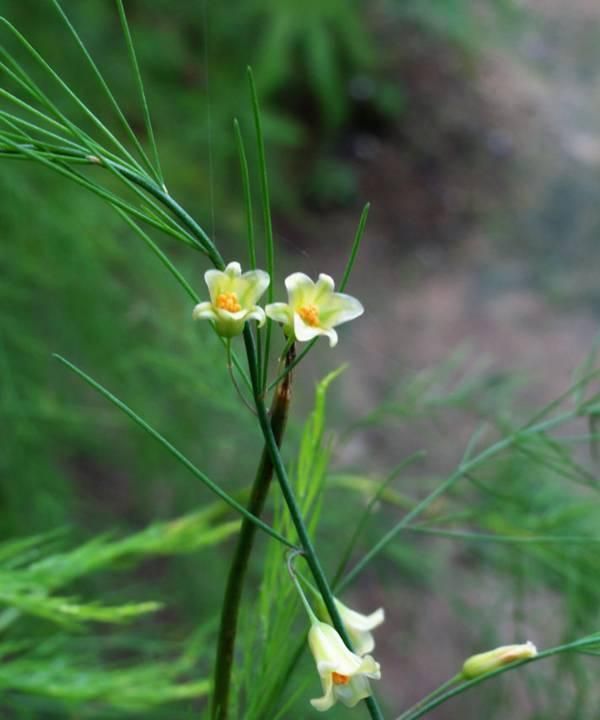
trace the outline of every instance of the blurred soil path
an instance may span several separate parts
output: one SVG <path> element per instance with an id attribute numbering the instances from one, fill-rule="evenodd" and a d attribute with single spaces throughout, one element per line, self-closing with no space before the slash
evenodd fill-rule
<path id="1" fill-rule="evenodd" d="M 351 356 L 352 369 L 345 382 L 345 401 L 356 416 L 388 398 L 391 375 L 398 378 L 441 362 L 460 345 L 468 341 L 476 357 L 487 355 L 498 370 L 526 372 L 530 379 L 525 398 L 536 405 L 552 400 L 568 387 L 574 370 L 585 359 L 597 334 L 600 311 L 600 45 L 600 2 L 596 0 L 529 0 L 530 21 L 508 47 L 489 50 L 472 79 L 472 87 L 459 89 L 452 66 L 434 70 L 425 63 L 415 74 L 424 105 L 408 111 L 401 131 L 385 139 L 371 139 L 372 157 L 361 165 L 361 196 L 372 200 L 372 209 L 365 241 L 348 291 L 363 299 L 368 313 L 351 329 L 342 332 L 339 363 Z M 373 610 L 379 600 L 386 603 L 391 624 L 378 652 L 385 657 L 384 690 L 393 707 L 404 707 L 447 678 L 447 669 L 461 667 L 460 647 L 468 654 L 468 621 L 461 629 L 444 593 L 419 595 L 409 588 L 396 599 L 379 597 L 377 588 L 368 588 L 361 599 L 364 610 Z M 303 234 L 317 239 L 307 243 L 307 272 L 327 271 L 340 277 L 358 216 L 358 209 L 350 217 L 346 212 L 315 218 L 314 227 L 303 228 Z M 396 435 L 381 446 L 368 438 L 342 461 L 379 457 L 391 467 L 412 450 L 410 437 Z M 448 105 L 431 154 L 416 150 L 415 137 L 432 132 L 432 123 L 422 109 L 437 98 Z M 445 453 L 461 451 L 472 428 L 455 427 L 440 453 L 442 466 L 455 461 Z M 436 720 L 475 716 L 476 708 L 459 701 L 436 712 Z M 394 630 L 395 624 L 413 629 L 411 640 Z M 415 666 L 414 657 L 422 658 L 422 666 Z"/>
<path id="2" fill-rule="evenodd" d="M 568 386 L 572 373 L 592 347 L 600 315 L 600 88 L 598 76 L 600 65 L 600 3 L 595 0 L 530 0 L 528 21 L 507 47 L 483 51 L 483 60 L 470 78 L 451 55 L 436 69 L 420 58 L 404 80 L 416 97 L 399 131 L 386 138 L 371 138 L 372 156 L 361 164 L 360 197 L 372 201 L 367 233 L 349 290 L 363 299 L 368 312 L 351 333 L 354 371 L 352 404 L 357 408 L 381 402 L 388 390 L 382 379 L 437 364 L 466 341 L 476 354 L 489 355 L 500 369 L 531 372 L 536 403 L 551 399 Z M 339 278 L 358 218 L 358 208 L 352 213 L 319 216 L 303 234 L 316 239 L 308 244 L 309 271 L 328 269 Z M 426 111 L 436 99 L 448 107 L 429 119 Z M 360 137 L 361 148 L 370 139 Z"/>

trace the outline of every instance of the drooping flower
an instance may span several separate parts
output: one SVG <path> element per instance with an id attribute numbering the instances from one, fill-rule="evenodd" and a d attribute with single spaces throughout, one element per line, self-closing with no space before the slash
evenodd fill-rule
<path id="1" fill-rule="evenodd" d="M 462 673 L 463 678 L 470 679 L 495 671 L 506 665 L 516 662 L 532 658 L 537 655 L 537 647 L 529 641 L 524 644 L 518 644 L 499 647 L 493 650 L 472 656 L 466 660 L 463 666 Z"/>
<path id="2" fill-rule="evenodd" d="M 285 283 L 288 294 L 288 303 L 274 303 L 266 306 L 265 311 L 268 317 L 283 324 L 285 333 L 303 343 L 321 335 L 328 336 L 331 348 L 339 342 L 337 332 L 332 328 L 363 315 L 364 308 L 358 300 L 350 295 L 334 292 L 335 283 L 329 275 L 320 274 L 316 284 L 307 275 L 297 272 L 286 277 Z"/>
<path id="3" fill-rule="evenodd" d="M 230 262 L 223 271 L 212 269 L 207 271 L 204 276 L 209 291 L 210 301 L 203 302 L 196 305 L 193 311 L 193 319 L 207 319 L 213 321 L 218 334 L 228 338 L 238 335 L 243 331 L 244 323 L 249 320 L 256 319 L 261 326 L 266 320 L 264 310 L 255 305 L 270 284 L 269 274 L 261 270 L 252 270 L 242 274 L 240 264 L 236 262 Z"/>
<path id="4" fill-rule="evenodd" d="M 336 630 L 329 624 L 314 620 L 309 631 L 308 642 L 317 666 L 324 694 L 321 698 L 311 699 L 311 704 L 319 711 L 325 711 L 332 707 L 338 700 L 348 707 L 353 707 L 361 700 L 371 695 L 369 680 L 381 678 L 380 665 L 370 656 L 361 657 L 349 650 Z"/>
<path id="5" fill-rule="evenodd" d="M 373 651 L 375 646 L 375 642 L 371 631 L 383 623 L 385 618 L 384 609 L 380 608 L 368 615 L 363 614 L 349 608 L 336 598 L 334 598 L 335 604 L 352 644 L 355 653 L 362 656 Z M 319 614 L 326 622 L 331 620 L 322 600 L 319 604 Z"/>

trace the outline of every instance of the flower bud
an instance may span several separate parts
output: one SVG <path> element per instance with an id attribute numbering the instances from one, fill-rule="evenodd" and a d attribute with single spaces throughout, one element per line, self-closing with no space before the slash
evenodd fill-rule
<path id="1" fill-rule="evenodd" d="M 465 661 L 462 671 L 462 677 L 466 679 L 472 679 L 489 673 L 499 669 L 506 665 L 516 662 L 532 658 L 537 655 L 537 650 L 534 644 L 528 641 L 528 643 L 502 646 L 490 651 L 472 656 Z"/>

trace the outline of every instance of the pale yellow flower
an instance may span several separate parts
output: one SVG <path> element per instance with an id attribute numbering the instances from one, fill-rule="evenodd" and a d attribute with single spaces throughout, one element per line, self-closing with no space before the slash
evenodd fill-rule
<path id="1" fill-rule="evenodd" d="M 363 655 L 372 652 L 375 646 L 374 638 L 371 631 L 383 623 L 385 618 L 384 609 L 380 608 L 368 615 L 363 614 L 351 609 L 336 599 L 334 599 L 336 607 L 344 625 L 356 654 Z"/>
<path id="2" fill-rule="evenodd" d="M 462 671 L 462 676 L 467 679 L 471 679 L 494 671 L 506 665 L 516 662 L 532 658 L 537 655 L 537 649 L 535 645 L 528 641 L 527 643 L 504 646 L 499 647 L 493 650 L 472 656 L 465 661 Z"/>
<path id="3" fill-rule="evenodd" d="M 242 274 L 240 263 L 231 261 L 223 271 L 212 269 L 207 271 L 204 276 L 209 291 L 210 301 L 203 302 L 196 305 L 193 311 L 193 319 L 207 319 L 213 321 L 217 333 L 224 337 L 231 337 L 242 333 L 245 321 L 256 319 L 260 327 L 266 320 L 264 310 L 255 304 L 266 290 L 270 282 L 269 274 L 261 270 L 253 270 Z"/>
<path id="4" fill-rule="evenodd" d="M 362 304 L 355 298 L 349 295 L 334 292 L 334 281 L 329 275 L 320 274 L 316 283 L 303 273 L 293 273 L 286 278 L 285 283 L 288 294 L 288 303 L 274 303 L 266 306 L 265 311 L 268 317 L 283 324 L 286 334 L 301 342 L 305 342 L 322 335 L 328 336 L 331 348 L 339 342 L 337 332 L 332 328 L 361 316 L 364 311 Z"/>
<path id="5" fill-rule="evenodd" d="M 384 609 L 380 608 L 368 615 L 363 614 L 349 608 L 336 598 L 334 598 L 335 605 L 350 639 L 355 653 L 359 655 L 363 655 L 372 652 L 375 646 L 375 642 L 371 631 L 383 623 L 385 618 Z M 320 595 L 317 604 L 319 616 L 325 621 L 331 623 L 331 618 Z"/>
<path id="6" fill-rule="evenodd" d="M 325 711 L 331 708 L 338 700 L 348 707 L 353 707 L 361 700 L 372 695 L 369 680 L 381 678 L 380 665 L 370 656 L 361 657 L 349 650 L 336 630 L 329 624 L 314 620 L 311 626 L 308 638 L 309 645 L 317 666 L 324 694 L 321 698 L 311 699 L 311 703 L 318 711 Z"/>

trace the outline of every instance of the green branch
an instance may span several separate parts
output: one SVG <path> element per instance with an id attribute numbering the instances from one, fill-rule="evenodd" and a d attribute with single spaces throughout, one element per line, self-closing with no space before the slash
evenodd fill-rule
<path id="1" fill-rule="evenodd" d="M 491 672 L 459 684 L 460 676 L 444 683 L 426 698 L 420 701 L 414 706 L 400 715 L 396 720 L 417 720 L 448 700 L 468 690 L 477 685 L 501 674 L 561 653 L 570 652 L 585 652 L 588 648 L 597 649 L 600 642 L 600 636 L 596 634 L 559 646 L 540 652 L 536 656 L 526 660 L 509 664 Z"/>
<path id="2" fill-rule="evenodd" d="M 244 336 L 250 374 L 254 389 L 254 397 L 257 414 L 267 449 L 268 449 L 281 490 L 299 539 L 306 560 L 333 624 L 348 648 L 352 650 L 352 645 L 335 604 L 334 597 L 307 529 L 288 477 L 278 446 L 269 421 L 268 414 L 261 391 L 261 387 L 256 360 L 254 341 L 250 329 L 246 326 Z M 383 716 L 374 697 L 364 699 L 373 720 L 383 720 Z"/>
<path id="3" fill-rule="evenodd" d="M 214 675 L 214 686 L 212 700 L 212 720 L 227 720 L 229 712 L 229 694 L 239 611 L 244 583 L 256 533 L 256 525 L 245 518 L 242 525 L 229 571 L 222 607 Z M 273 464 L 268 450 L 265 444 L 246 510 L 255 517 L 261 516 L 268 494 L 273 473 Z M 291 387 L 292 375 L 288 374 L 274 396 L 270 416 L 270 425 L 276 444 L 280 446 L 284 434 L 291 397 Z M 286 365 L 292 362 L 295 354 L 293 345 L 286 356 Z"/>

